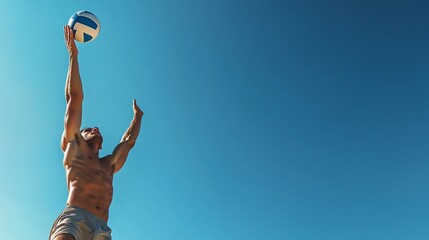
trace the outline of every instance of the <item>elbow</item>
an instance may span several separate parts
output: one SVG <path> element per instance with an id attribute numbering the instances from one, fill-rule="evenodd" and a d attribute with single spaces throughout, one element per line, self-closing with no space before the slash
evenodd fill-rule
<path id="1" fill-rule="evenodd" d="M 136 142 L 136 139 L 132 139 L 128 140 L 130 148 L 133 148 Z"/>
<path id="2" fill-rule="evenodd" d="M 136 142 L 136 139 L 127 139 L 123 142 L 127 142 L 125 143 L 127 144 L 129 149 L 133 148 Z"/>
<path id="3" fill-rule="evenodd" d="M 80 102 L 80 104 L 83 100 L 83 93 L 70 93 L 66 95 L 66 99 L 67 103 L 74 102 Z"/>

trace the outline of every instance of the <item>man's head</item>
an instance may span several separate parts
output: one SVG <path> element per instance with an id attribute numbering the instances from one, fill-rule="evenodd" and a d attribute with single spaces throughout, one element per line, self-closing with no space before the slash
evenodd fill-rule
<path id="1" fill-rule="evenodd" d="M 99 149 L 103 148 L 102 147 L 103 138 L 98 128 L 99 127 L 89 127 L 81 129 L 81 133 L 82 137 L 84 138 L 86 142 L 90 144 L 91 143 L 99 144 Z"/>

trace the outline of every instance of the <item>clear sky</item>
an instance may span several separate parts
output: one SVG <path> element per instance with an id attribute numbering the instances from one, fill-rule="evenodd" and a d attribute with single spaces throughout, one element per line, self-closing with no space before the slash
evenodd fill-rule
<path id="1" fill-rule="evenodd" d="M 68 63 L 62 28 L 77 10 L 91 10 L 101 21 L 101 33 L 93 43 L 78 44 L 80 64 L 85 96 L 83 118 L 83 126 L 99 126 L 105 140 L 101 155 L 110 154 L 132 119 L 132 99 L 136 98 L 145 114 L 139 139 L 123 169 L 114 177 L 115 190 L 109 221 L 114 239 L 119 240 L 415 240 L 429 239 L 429 46 L 429 5 L 423 1 L 247 0 L 138 0 L 118 1 L 0 0 L 0 147 L 1 153 L 0 196 L 0 240 L 47 239 L 52 223 L 65 206 L 67 191 L 60 144 L 65 106 L 64 85 Z"/>

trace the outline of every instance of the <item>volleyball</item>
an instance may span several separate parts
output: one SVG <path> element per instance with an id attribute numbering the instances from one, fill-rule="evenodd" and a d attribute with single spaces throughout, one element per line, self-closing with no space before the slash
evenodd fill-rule
<path id="1" fill-rule="evenodd" d="M 89 42 L 94 40 L 98 35 L 100 31 L 100 25 L 99 21 L 95 15 L 88 11 L 86 11 L 82 10 L 77 12 L 70 17 L 68 24 L 73 31 L 74 31 L 75 39 L 76 40 L 80 42 Z"/>

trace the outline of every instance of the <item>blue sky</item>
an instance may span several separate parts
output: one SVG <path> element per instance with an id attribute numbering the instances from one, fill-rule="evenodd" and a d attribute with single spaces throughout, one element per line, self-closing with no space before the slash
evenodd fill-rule
<path id="1" fill-rule="evenodd" d="M 65 206 L 67 191 L 59 144 L 65 107 L 64 88 L 68 59 L 61 28 L 77 10 L 90 10 L 101 20 L 100 36 L 92 43 L 78 44 L 81 72 L 85 95 L 83 126 L 100 126 L 105 140 L 102 154 L 109 154 L 120 139 L 132 118 L 132 99 L 136 98 L 145 113 L 140 137 L 125 166 L 115 177 L 109 224 L 113 230 L 113 239 L 194 240 L 334 240 L 427 239 L 429 235 L 429 162 L 429 80 L 429 30 L 428 5 L 422 1 L 260 1 L 195 1 L 144 0 L 114 1 L 0 0 L 0 20 L 2 27 L 0 38 L 0 122 L 2 162 L 0 210 L 0 239 L 46 239 L 53 221 Z"/>

